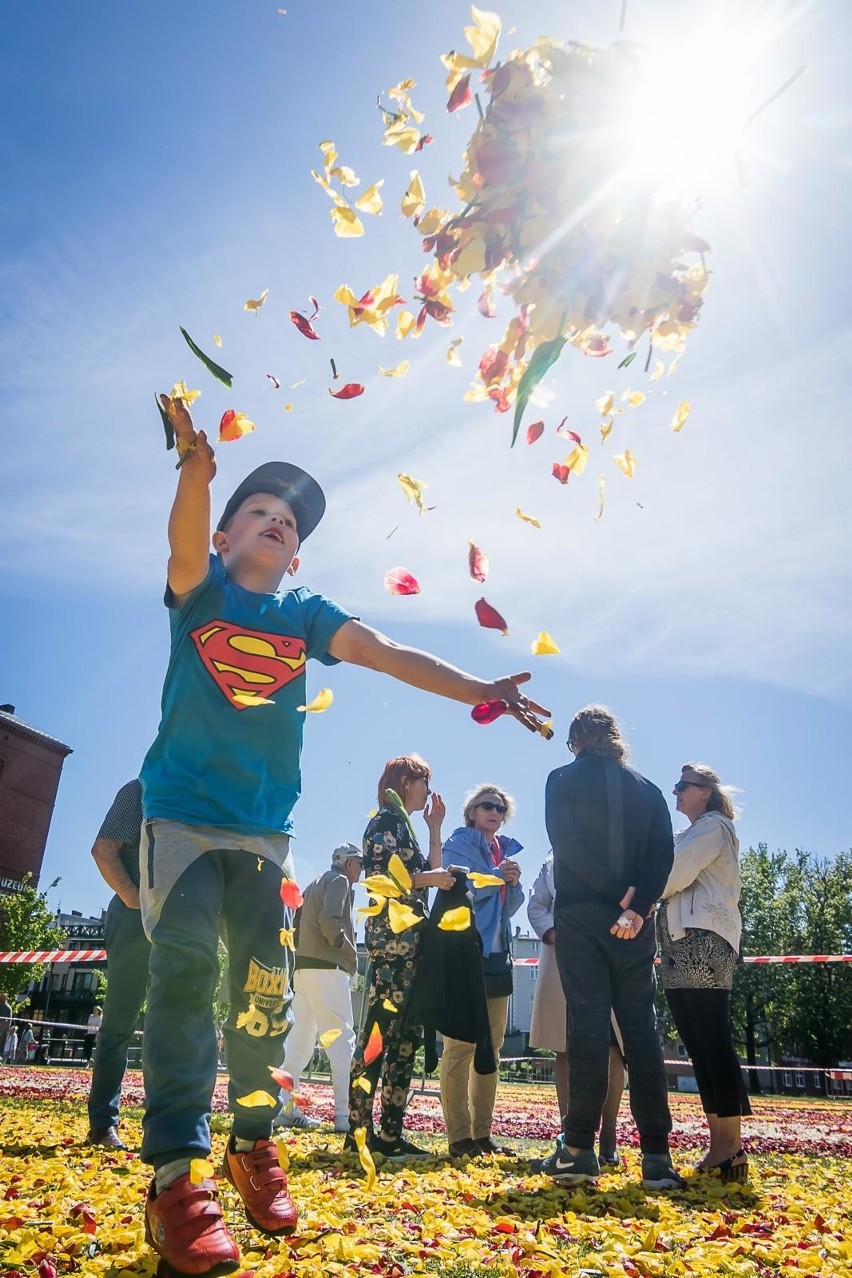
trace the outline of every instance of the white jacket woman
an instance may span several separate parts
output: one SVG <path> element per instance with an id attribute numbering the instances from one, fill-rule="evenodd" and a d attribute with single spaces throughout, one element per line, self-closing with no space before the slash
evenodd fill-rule
<path id="1" fill-rule="evenodd" d="M 739 864 L 739 845 L 733 821 L 719 811 L 707 811 L 675 836 L 674 863 L 664 892 L 669 930 L 673 941 L 684 939 L 687 928 L 709 930 L 722 936 L 736 952 L 740 949 L 741 919 L 738 905 L 741 888 Z"/>

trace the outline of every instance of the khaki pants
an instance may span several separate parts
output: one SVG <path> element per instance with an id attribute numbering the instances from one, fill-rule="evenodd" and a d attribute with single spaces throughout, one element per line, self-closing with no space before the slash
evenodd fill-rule
<path id="1" fill-rule="evenodd" d="M 490 1136 L 499 1072 L 481 1076 L 473 1068 L 475 1044 L 445 1037 L 440 1070 L 441 1100 L 449 1144 L 472 1138 L 476 1140 Z M 509 999 L 508 995 L 488 999 L 487 1004 L 494 1051 L 498 1061 L 505 1034 Z"/>

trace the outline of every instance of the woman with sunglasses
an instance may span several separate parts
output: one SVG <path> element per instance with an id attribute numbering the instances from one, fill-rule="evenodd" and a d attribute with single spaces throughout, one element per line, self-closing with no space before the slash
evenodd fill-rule
<path id="1" fill-rule="evenodd" d="M 730 997 L 741 938 L 739 848 L 733 820 L 735 813 L 728 787 L 723 786 L 717 773 L 705 765 L 687 763 L 674 787 L 677 809 L 691 823 L 675 836 L 674 861 L 657 917 L 658 939 L 661 951 L 660 979 L 678 1032 L 690 1056 L 710 1134 L 710 1147 L 697 1166 L 700 1171 L 719 1170 L 723 1180 L 745 1180 L 748 1160 L 741 1143 L 741 1117 L 751 1111 L 731 1033 Z"/>
<path id="2" fill-rule="evenodd" d="M 506 820 L 514 816 L 514 802 L 509 795 L 496 785 L 482 784 L 466 797 L 463 812 L 464 824 L 452 833 L 443 846 L 443 866 L 460 867 L 498 879 L 502 882 L 471 889 L 474 900 L 475 920 L 481 941 L 489 1020 L 494 1050 L 498 1060 L 505 1033 L 509 1001 L 512 991 L 511 918 L 522 906 L 525 894 L 520 886 L 521 869 L 514 857 L 523 849 L 518 842 L 499 833 Z M 495 1143 L 490 1135 L 499 1073 L 480 1075 L 474 1069 L 475 1044 L 445 1037 L 440 1076 L 441 1098 L 451 1156 L 457 1157 L 514 1152 Z"/>

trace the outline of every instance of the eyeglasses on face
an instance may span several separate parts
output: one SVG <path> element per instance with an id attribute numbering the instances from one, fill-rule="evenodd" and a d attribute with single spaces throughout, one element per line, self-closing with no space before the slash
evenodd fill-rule
<path id="1" fill-rule="evenodd" d="M 488 811 L 495 811 L 501 815 L 505 815 L 507 811 L 507 807 L 501 803 L 496 803 L 492 801 L 485 800 L 477 803 L 475 806 L 480 807 Z"/>
<path id="2" fill-rule="evenodd" d="M 697 788 L 712 788 L 701 783 L 698 783 L 686 780 L 680 780 L 674 785 L 673 789 L 675 793 L 680 793 L 690 786 Z"/>

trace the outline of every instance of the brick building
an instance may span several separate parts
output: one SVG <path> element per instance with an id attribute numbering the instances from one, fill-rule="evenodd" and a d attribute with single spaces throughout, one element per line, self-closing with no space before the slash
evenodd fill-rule
<path id="1" fill-rule="evenodd" d="M 29 872 L 36 887 L 40 875 L 47 837 L 64 759 L 71 753 L 71 748 L 18 717 L 12 704 L 0 705 L 0 892 L 14 892 Z"/>

